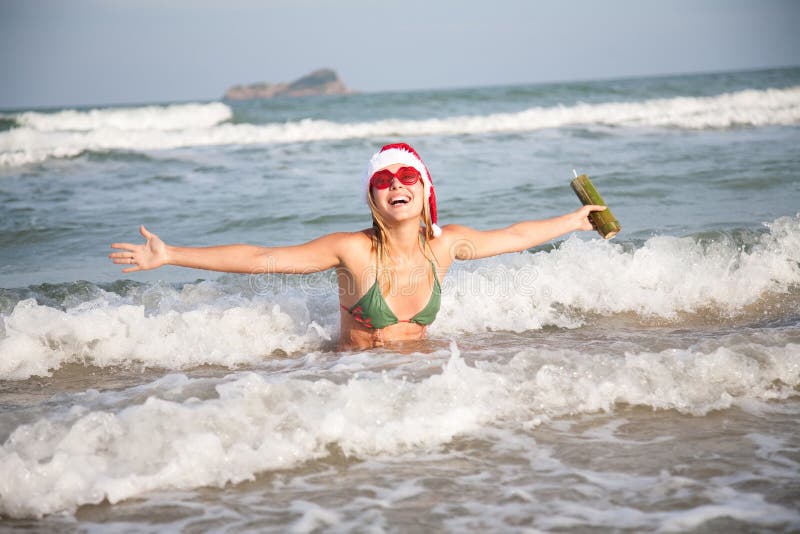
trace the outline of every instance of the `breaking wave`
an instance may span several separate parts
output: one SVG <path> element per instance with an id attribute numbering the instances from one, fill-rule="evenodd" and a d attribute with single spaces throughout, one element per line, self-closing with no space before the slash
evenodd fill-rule
<path id="1" fill-rule="evenodd" d="M 715 129 L 800 124 L 800 86 L 782 89 L 747 90 L 708 97 L 679 97 L 647 100 L 530 108 L 520 112 L 415 120 L 389 119 L 366 122 L 339 123 L 311 118 L 281 123 L 259 124 L 229 122 L 233 115 L 231 108 L 223 103 L 194 104 L 87 110 L 66 110 L 53 113 L 28 112 L 4 118 L 16 121 L 17 127 L 0 132 L 0 165 L 13 166 L 42 161 L 55 157 L 73 157 L 87 151 L 148 151 L 187 147 L 286 143 L 396 136 L 441 136 L 530 131 L 579 125 L 622 127 L 668 127 L 686 129 Z"/>
<path id="2" fill-rule="evenodd" d="M 492 331 L 532 332 L 547 327 L 576 328 L 598 321 L 598 317 L 628 314 L 646 323 L 654 318 L 679 324 L 688 316 L 716 322 L 750 313 L 762 319 L 772 306 L 780 309 L 781 298 L 800 308 L 800 216 L 780 218 L 768 225 L 768 232 L 744 234 L 737 239 L 723 235 L 712 238 L 656 236 L 639 245 L 570 238 L 552 251 L 509 255 L 458 265 L 444 278 L 442 308 L 430 331 L 437 338 Z M 259 363 L 273 353 L 298 355 L 310 351 L 331 349 L 338 335 L 339 312 L 335 280 L 330 272 L 310 276 L 272 275 L 255 278 L 230 274 L 217 280 L 174 286 L 163 284 L 137 284 L 123 288 L 104 288 L 82 281 L 56 287 L 7 290 L 0 294 L 0 379 L 22 380 L 35 375 L 44 376 L 70 363 L 103 367 L 129 365 L 183 370 L 206 363 L 231 367 Z"/>

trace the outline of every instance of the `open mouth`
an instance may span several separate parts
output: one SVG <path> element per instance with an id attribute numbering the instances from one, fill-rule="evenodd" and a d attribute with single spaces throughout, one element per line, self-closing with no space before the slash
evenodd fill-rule
<path id="1" fill-rule="evenodd" d="M 408 197 L 400 197 L 390 201 L 390 205 L 393 206 L 409 204 L 410 200 Z"/>

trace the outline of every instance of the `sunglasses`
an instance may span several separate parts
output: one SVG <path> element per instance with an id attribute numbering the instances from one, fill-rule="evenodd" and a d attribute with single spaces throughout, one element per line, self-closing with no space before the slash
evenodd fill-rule
<path id="1" fill-rule="evenodd" d="M 394 178 L 397 178 L 404 186 L 411 186 L 421 179 L 420 171 L 412 167 L 401 167 L 394 173 L 386 169 L 375 172 L 370 179 L 370 185 L 378 189 L 385 189 L 391 186 Z"/>

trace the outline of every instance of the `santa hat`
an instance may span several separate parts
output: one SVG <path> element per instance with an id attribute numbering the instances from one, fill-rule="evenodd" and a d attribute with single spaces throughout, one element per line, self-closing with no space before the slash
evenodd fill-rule
<path id="1" fill-rule="evenodd" d="M 383 146 L 380 151 L 376 152 L 369 160 L 363 181 L 363 186 L 369 196 L 369 180 L 375 172 L 388 166 L 396 164 L 413 167 L 421 174 L 425 200 L 429 203 L 431 222 L 431 230 L 434 237 L 440 236 L 442 231 L 437 222 L 437 213 L 435 193 L 430 173 L 418 154 L 411 146 L 405 143 L 396 143 Z"/>

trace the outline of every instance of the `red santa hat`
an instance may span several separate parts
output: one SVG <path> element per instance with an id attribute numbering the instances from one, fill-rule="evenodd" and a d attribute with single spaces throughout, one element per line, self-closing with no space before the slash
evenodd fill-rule
<path id="1" fill-rule="evenodd" d="M 418 154 L 411 146 L 405 143 L 395 143 L 384 146 L 370 158 L 363 178 L 364 188 L 369 196 L 369 180 L 375 172 L 393 164 L 400 164 L 415 168 L 420 174 L 422 178 L 425 201 L 429 203 L 431 222 L 431 230 L 434 237 L 440 236 L 442 231 L 437 222 L 437 213 L 435 193 L 430 173 Z"/>

